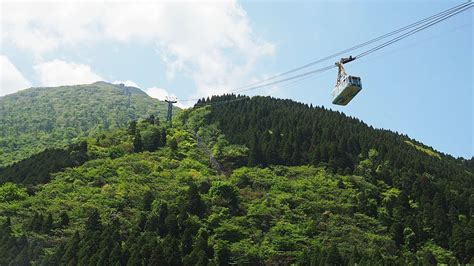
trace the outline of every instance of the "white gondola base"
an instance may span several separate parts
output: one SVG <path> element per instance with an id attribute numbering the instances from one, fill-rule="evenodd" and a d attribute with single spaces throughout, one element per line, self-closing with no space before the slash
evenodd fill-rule
<path id="1" fill-rule="evenodd" d="M 332 94 L 334 98 L 332 102 L 333 104 L 346 106 L 362 89 L 362 86 L 360 80 L 360 78 L 351 76 L 349 76 L 338 86 L 335 87 L 332 93 Z"/>

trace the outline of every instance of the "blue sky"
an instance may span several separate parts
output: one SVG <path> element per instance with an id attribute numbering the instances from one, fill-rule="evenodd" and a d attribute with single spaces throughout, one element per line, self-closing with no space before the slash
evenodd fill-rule
<path id="1" fill-rule="evenodd" d="M 161 98 L 172 94 L 183 100 L 223 92 L 293 68 L 360 43 L 461 3 L 452 1 L 369 1 L 307 2 L 232 1 L 216 3 L 143 4 L 91 3 L 82 4 L 2 3 L 1 87 L 0 96 L 31 86 L 51 86 L 67 84 L 89 83 L 99 79 L 111 82 L 124 81 L 138 86 L 154 97 Z M 363 90 L 347 107 L 332 106 L 330 93 L 335 83 L 336 69 L 288 86 L 275 86 L 252 91 L 249 95 L 270 95 L 328 107 L 358 118 L 372 126 L 400 132 L 448 154 L 469 158 L 474 155 L 473 132 L 473 13 L 472 9 L 346 66 L 347 72 L 362 77 Z M 314 68 L 334 63 L 330 60 Z M 86 14 L 79 18 L 71 19 L 76 14 Z"/>

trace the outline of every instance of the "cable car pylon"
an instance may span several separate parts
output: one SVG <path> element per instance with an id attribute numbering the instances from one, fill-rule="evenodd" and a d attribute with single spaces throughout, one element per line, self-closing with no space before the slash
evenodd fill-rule
<path id="1" fill-rule="evenodd" d="M 167 96 L 165 100 L 168 104 L 167 118 L 167 122 L 171 124 L 172 118 L 172 114 L 173 104 L 178 102 L 176 97 Z"/>

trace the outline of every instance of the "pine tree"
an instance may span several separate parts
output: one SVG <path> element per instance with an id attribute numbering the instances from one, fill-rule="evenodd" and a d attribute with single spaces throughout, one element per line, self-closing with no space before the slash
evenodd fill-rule
<path id="1" fill-rule="evenodd" d="M 181 241 L 181 249 L 182 257 L 184 257 L 189 254 L 192 250 L 193 240 L 194 235 L 193 233 L 193 229 L 188 227 L 184 229 L 184 230 Z"/>
<path id="2" fill-rule="evenodd" d="M 10 262 L 10 265 L 27 266 L 31 265 L 30 262 L 28 250 L 28 245 L 26 244 L 16 256 L 14 260 Z"/>
<path id="3" fill-rule="evenodd" d="M 188 211 L 192 214 L 194 214 L 201 217 L 204 215 L 205 211 L 205 204 L 201 198 L 200 194 L 199 193 L 198 188 L 195 183 L 191 182 L 189 185 L 189 188 L 187 193 L 188 205 Z"/>
<path id="4" fill-rule="evenodd" d="M 159 216 L 157 214 L 153 213 L 151 213 L 148 218 L 146 223 L 145 228 L 146 231 L 150 231 L 154 232 L 158 230 L 160 226 L 164 226 L 160 224 Z"/>
<path id="5" fill-rule="evenodd" d="M 100 216 L 97 209 L 94 209 L 89 216 L 87 221 L 86 224 L 86 230 L 88 233 L 89 234 L 94 232 L 98 232 L 102 230 L 102 225 L 100 220 Z"/>
<path id="6" fill-rule="evenodd" d="M 344 262 L 342 258 L 336 245 L 334 244 L 332 244 L 329 250 L 325 260 L 325 264 L 332 265 L 343 265 Z"/>
<path id="7" fill-rule="evenodd" d="M 228 246 L 225 242 L 221 242 L 217 245 L 217 249 L 215 253 L 215 258 L 217 265 L 221 266 L 228 265 L 230 264 L 231 260 L 231 254 Z"/>
<path id="8" fill-rule="evenodd" d="M 471 218 L 464 231 L 465 231 L 466 235 L 465 236 L 467 240 L 466 239 L 465 247 L 465 251 L 467 255 L 466 260 L 468 262 L 471 264 L 473 264 L 474 258 L 474 219 Z"/>
<path id="9" fill-rule="evenodd" d="M 165 225 L 167 229 L 168 234 L 169 234 L 174 237 L 177 237 L 179 232 L 179 229 L 177 221 L 176 216 L 174 213 L 170 213 L 165 219 Z"/>
<path id="10" fill-rule="evenodd" d="M 143 147 L 142 138 L 139 131 L 137 129 L 136 132 L 134 136 L 133 141 L 134 152 L 139 152 L 143 151 Z"/>
<path id="11" fill-rule="evenodd" d="M 191 253 L 187 256 L 186 261 L 190 262 L 191 261 L 196 265 L 204 266 L 208 264 L 209 258 L 211 254 L 211 251 L 208 245 L 208 234 L 206 230 L 200 230 L 198 234 L 197 238 L 193 246 L 193 249 Z"/>
<path id="12" fill-rule="evenodd" d="M 153 125 L 155 122 L 155 117 L 153 114 L 151 115 L 146 119 L 144 120 L 147 122 Z"/>
<path id="13" fill-rule="evenodd" d="M 256 135 L 253 135 L 252 141 L 250 143 L 250 148 L 248 161 L 248 165 L 251 166 L 256 166 L 263 163 L 262 161 L 262 157 L 260 149 L 258 142 L 258 139 Z"/>
<path id="14" fill-rule="evenodd" d="M 60 216 L 60 218 L 59 227 L 62 228 L 69 225 L 69 217 L 67 213 L 66 212 L 62 212 Z"/>
<path id="15" fill-rule="evenodd" d="M 423 255 L 423 265 L 437 265 L 438 262 L 437 261 L 433 254 L 429 251 L 425 251 Z"/>
<path id="16" fill-rule="evenodd" d="M 161 142 L 160 147 L 164 147 L 166 145 L 167 141 L 167 133 L 166 128 L 164 129 L 162 129 L 161 134 L 161 139 L 160 137 Z"/>
<path id="17" fill-rule="evenodd" d="M 358 250 L 357 246 L 353 246 L 349 260 L 349 261 L 348 265 L 352 265 L 359 264 L 362 258 Z"/>
<path id="18" fill-rule="evenodd" d="M 42 231 L 42 227 L 44 222 L 44 218 L 42 213 L 38 214 L 35 213 L 32 224 L 33 224 L 33 231 L 37 232 L 41 232 Z"/>
<path id="19" fill-rule="evenodd" d="M 162 135 L 161 131 L 158 129 L 153 129 L 152 136 L 152 147 L 151 151 L 156 151 L 158 148 L 163 146 L 162 143 L 164 142 L 161 139 Z"/>
<path id="20" fill-rule="evenodd" d="M 166 261 L 166 264 L 171 265 L 182 265 L 181 256 L 179 250 L 179 241 L 175 238 L 170 235 L 168 235 L 168 236 L 164 238 L 163 243 L 167 243 L 163 245 L 163 254 Z"/>
<path id="21" fill-rule="evenodd" d="M 108 248 L 103 248 L 99 250 L 98 251 L 95 255 L 96 257 L 97 255 L 97 264 L 95 265 L 107 265 L 109 261 L 109 257 L 110 251 Z"/>
<path id="22" fill-rule="evenodd" d="M 150 265 L 164 265 L 166 260 L 164 256 L 162 247 L 160 243 L 157 243 L 154 247 L 154 248 L 150 257 L 149 264 Z"/>
<path id="23" fill-rule="evenodd" d="M 137 121 L 135 120 L 133 120 L 129 122 L 129 126 L 127 132 L 129 135 L 134 136 L 135 136 L 136 132 L 137 125 Z"/>
<path id="24" fill-rule="evenodd" d="M 450 243 L 451 248 L 454 252 L 454 253 L 459 260 L 460 262 L 464 262 L 467 258 L 466 249 L 465 251 L 466 243 L 466 234 L 464 231 L 464 226 L 458 223 L 453 226 L 452 234 Z"/>
<path id="25" fill-rule="evenodd" d="M 44 233 L 48 233 L 52 230 L 53 226 L 53 220 L 52 215 L 50 212 L 47 217 L 44 221 L 42 226 L 42 230 Z"/>
<path id="26" fill-rule="evenodd" d="M 140 252 L 140 247 L 137 245 L 139 244 L 135 244 L 133 248 L 131 250 L 130 257 L 128 260 L 126 265 L 129 266 L 142 266 L 142 258 Z"/>
<path id="27" fill-rule="evenodd" d="M 164 236 L 168 233 L 167 228 L 165 224 L 165 220 L 168 215 L 168 206 L 166 202 L 163 202 L 159 204 L 157 213 L 158 215 L 158 228 L 159 234 L 160 236 Z"/>
<path id="28" fill-rule="evenodd" d="M 390 229 L 392 236 L 393 240 L 394 240 L 397 247 L 399 247 L 403 246 L 404 243 L 403 242 L 404 238 L 403 233 L 403 227 L 399 222 L 395 222 L 391 227 Z"/>
<path id="29" fill-rule="evenodd" d="M 155 118 L 155 122 L 153 123 L 157 126 L 160 126 L 160 120 L 158 116 L 156 117 Z"/>
<path id="30" fill-rule="evenodd" d="M 2 236 L 8 235 L 11 234 L 11 219 L 8 215 L 5 221 L 0 228 L 0 232 Z"/>
<path id="31" fill-rule="evenodd" d="M 154 196 L 153 192 L 149 191 L 146 191 L 143 199 L 143 209 L 146 213 L 147 212 L 151 210 L 151 206 L 154 200 Z"/>
<path id="32" fill-rule="evenodd" d="M 436 193 L 434 199 L 433 207 L 434 211 L 433 223 L 434 225 L 434 234 L 436 242 L 442 247 L 447 248 L 448 246 L 448 241 L 449 233 L 451 230 L 449 222 L 447 215 L 447 208 L 445 198 L 442 193 Z"/>
<path id="33" fill-rule="evenodd" d="M 111 265 L 120 265 L 122 260 L 122 255 L 120 243 L 114 243 L 112 250 L 109 256 L 109 259 L 108 264 Z M 151 265 L 155 265 L 157 264 L 153 264 Z"/>
<path id="34" fill-rule="evenodd" d="M 80 239 L 81 241 L 80 236 L 78 231 L 75 231 L 73 237 L 69 239 L 65 247 L 65 249 L 64 253 L 61 259 L 61 263 L 64 264 L 74 264 L 77 260 L 77 254 L 79 249 Z"/>
<path id="35" fill-rule="evenodd" d="M 169 145 L 171 149 L 171 150 L 176 151 L 178 148 L 178 144 L 175 138 L 171 138 L 170 141 Z"/>

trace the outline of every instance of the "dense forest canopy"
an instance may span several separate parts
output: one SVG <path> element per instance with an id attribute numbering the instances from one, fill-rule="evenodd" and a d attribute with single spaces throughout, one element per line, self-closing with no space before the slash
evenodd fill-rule
<path id="1" fill-rule="evenodd" d="M 50 148 L 0 170 L 0 265 L 227 265 L 231 264 L 326 265 L 419 265 L 474 263 L 474 179 L 471 160 L 454 159 L 403 135 L 388 131 L 375 129 L 358 120 L 340 113 L 287 100 L 259 97 L 239 100 L 232 94 L 200 100 L 194 108 L 182 111 L 174 119 L 172 127 L 157 116 L 137 115 L 124 126 L 98 132 L 90 131 L 63 149 Z M 57 160 L 56 164 L 45 167 L 49 160 Z"/>
<path id="2" fill-rule="evenodd" d="M 75 137 L 87 136 L 102 131 L 125 127 L 129 121 L 135 119 L 153 114 L 164 118 L 166 114 L 166 103 L 153 99 L 138 88 L 110 84 L 103 82 L 97 82 L 92 84 L 85 85 L 65 86 L 49 88 L 31 88 L 9 95 L 0 98 L 0 166 L 4 166 L 28 157 L 47 148 L 60 147 L 71 142 Z"/>

